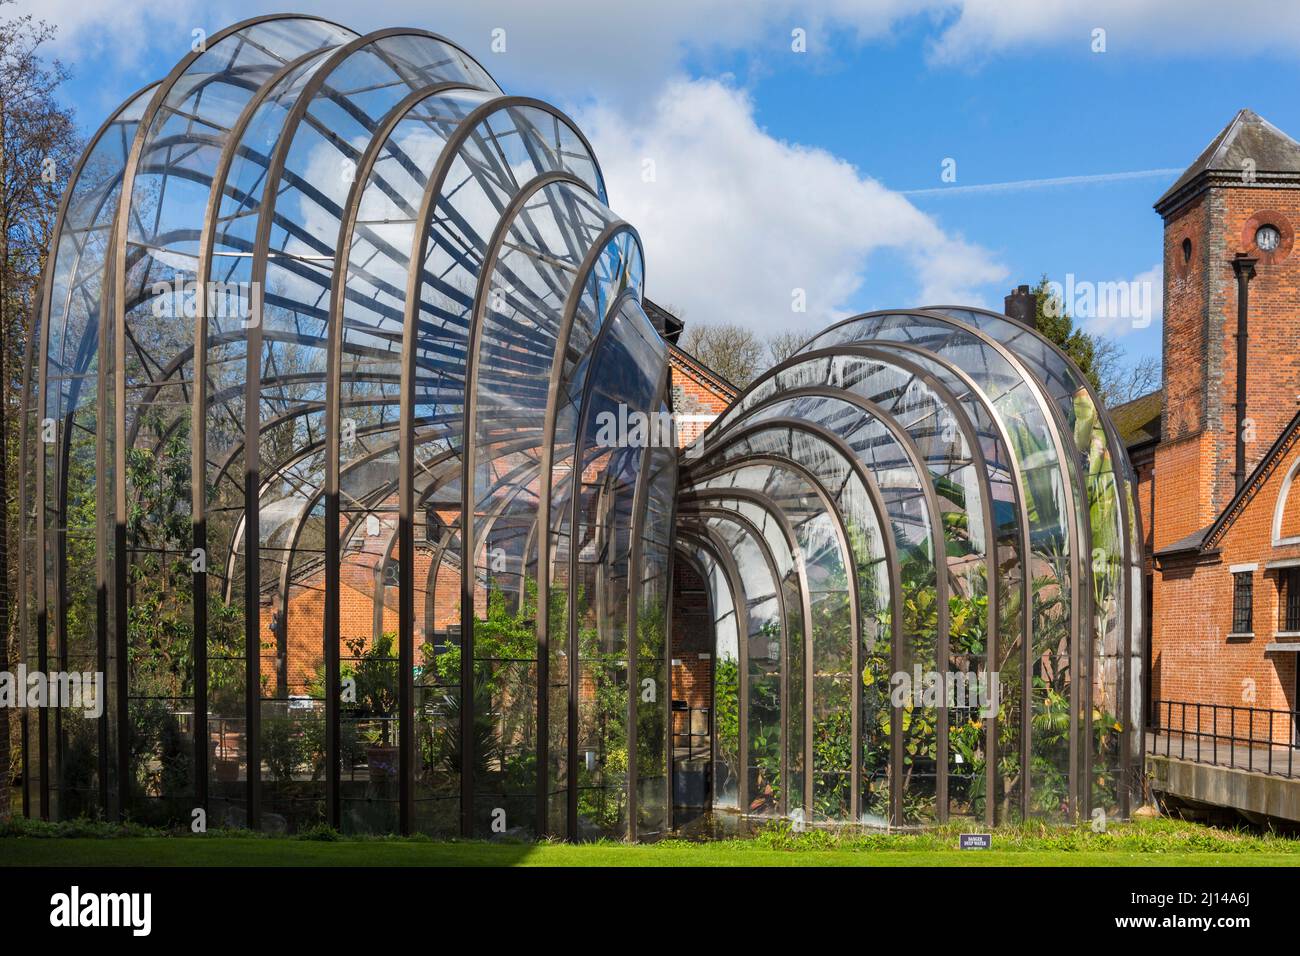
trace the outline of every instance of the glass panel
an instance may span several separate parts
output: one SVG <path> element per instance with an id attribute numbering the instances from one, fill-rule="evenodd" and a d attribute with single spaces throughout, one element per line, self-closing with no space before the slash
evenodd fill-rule
<path id="1" fill-rule="evenodd" d="M 259 491 L 259 578 L 262 631 L 277 635 L 285 653 L 263 656 L 262 668 L 277 678 L 262 685 L 264 698 L 323 715 L 322 587 L 325 531 L 320 497 L 327 472 L 326 400 L 340 401 L 340 632 L 324 638 L 339 644 L 341 678 L 355 680 L 355 698 L 345 694 L 341 719 L 342 825 L 347 832 L 387 832 L 396 825 L 397 564 L 395 487 L 402 322 L 374 298 L 376 288 L 393 298 L 393 281 L 403 291 L 415 208 L 447 132 L 481 99 L 439 99 L 425 111 L 413 110 L 376 147 L 372 169 L 357 170 L 382 121 L 413 91 L 444 83 L 497 89 L 476 64 L 442 40 L 414 33 L 386 35 L 359 46 L 331 66 L 323 81 L 305 74 L 296 83 L 303 91 L 285 98 L 294 108 L 274 139 L 283 160 L 272 202 L 265 194 L 256 208 L 257 236 L 267 236 L 269 253 L 254 260 L 254 282 L 260 286 L 260 354 L 255 355 L 263 483 Z M 341 220 L 353 195 L 363 204 L 347 248 L 346 307 L 342 330 L 329 328 L 328 318 Z M 265 789 L 314 793 L 313 810 L 323 809 L 324 773 Z M 331 396 L 325 380 L 331 338 L 338 340 L 342 388 Z M 307 814 L 293 825 L 310 825 L 320 818 Z M 396 222 L 368 221 L 368 216 L 387 216 Z"/>
<path id="2" fill-rule="evenodd" d="M 743 599 L 745 630 L 740 658 L 741 732 L 747 744 L 741 752 L 742 770 L 740 804 L 742 812 L 760 815 L 779 814 L 783 792 L 783 694 L 781 664 L 784 626 L 774 569 L 752 532 L 730 520 L 713 518 L 707 522 L 735 562 Z"/>
<path id="3" fill-rule="evenodd" d="M 1068 808 L 1073 729 L 1078 725 L 1070 664 L 1075 650 L 1072 609 L 1076 594 L 1073 565 L 1079 531 L 1070 516 L 1078 486 L 1071 478 L 1071 465 L 1051 405 L 1029 373 L 975 333 L 944 318 L 917 313 L 884 313 L 858 318 L 821 334 L 805 346 L 806 351 L 881 339 L 924 349 L 970 377 L 996 410 L 1018 463 L 1035 563 L 1042 570 L 1034 575 L 1032 602 L 1033 637 L 1026 660 L 1032 664 L 1032 724 L 1045 729 L 1030 740 L 1031 810 L 1039 814 L 1062 815 Z"/>
<path id="4" fill-rule="evenodd" d="M 119 361 L 125 380 L 126 495 L 131 514 L 127 522 L 129 629 L 133 772 L 132 816 L 143 822 L 188 823 L 195 798 L 194 733 L 194 619 L 190 409 L 194 399 L 194 356 L 199 238 L 214 174 L 233 127 L 256 91 L 290 60 L 338 39 L 340 30 L 316 20 L 301 19 L 289 30 L 251 25 L 212 41 L 165 93 L 147 130 L 141 130 L 142 146 L 128 196 L 123 195 L 127 273 L 118 278 L 128 346 Z"/>
<path id="5" fill-rule="evenodd" d="M 474 444 L 471 466 L 474 480 L 475 626 L 474 654 L 483 705 L 492 716 L 493 757 L 477 778 L 476 815 L 487 833 L 498 833 L 503 812 L 506 832 L 536 833 L 538 703 L 535 688 L 540 675 L 537 640 L 540 478 L 548 410 L 553 405 L 550 384 L 567 329 L 567 308 L 587 254 L 612 217 L 593 195 L 567 181 L 549 184 L 527 197 L 506 230 L 487 279 L 486 310 L 481 321 L 472 381 Z M 506 668 L 521 674 L 514 685 L 502 679 Z M 616 584 L 628 587 L 625 570 Z M 490 827 L 494 814 L 499 828 Z"/>
<path id="6" fill-rule="evenodd" d="M 707 548 L 696 545 L 688 552 L 703 573 L 714 637 L 713 651 L 715 664 L 713 669 L 712 766 L 713 806 L 721 808 L 738 809 L 740 774 L 740 682 L 737 608 L 733 599 L 732 584 L 724 568 Z"/>
<path id="7" fill-rule="evenodd" d="M 1133 793 L 1133 781 L 1122 782 L 1122 737 L 1133 732 L 1124 715 L 1125 645 L 1141 647 L 1141 613 L 1124 606 L 1125 589 L 1140 596 L 1144 575 L 1130 566 L 1127 554 L 1133 533 L 1125 523 L 1121 486 L 1133 481 L 1127 461 L 1115 462 L 1115 454 L 1123 457 L 1122 446 L 1090 387 L 1073 363 L 1049 342 L 1007 317 L 975 309 L 932 309 L 981 329 L 1012 350 L 1036 374 L 1067 424 L 1066 436 L 1084 457 L 1083 474 L 1092 551 L 1089 566 L 1094 630 L 1090 643 L 1092 659 L 1084 662 L 1089 669 L 1091 705 L 1081 711 L 1082 719 L 1089 722 L 1093 780 L 1089 808 L 1102 808 L 1109 816 L 1118 812 L 1123 787 Z"/>
<path id="8" fill-rule="evenodd" d="M 668 607 L 674 506 L 677 484 L 676 444 L 670 427 L 661 442 L 647 445 L 641 470 L 644 508 L 640 528 L 640 564 L 638 580 L 633 582 L 636 613 L 631 637 L 635 640 L 636 679 L 632 688 L 635 696 L 636 764 L 635 790 L 637 811 L 636 832 L 638 839 L 648 839 L 666 833 L 669 823 L 670 797 L 668 787 L 669 731 L 668 716 L 672 695 L 669 677 Z M 670 421 L 669 407 L 661 400 L 667 377 L 661 384 L 661 399 L 657 410 L 661 421 Z"/>
<path id="9" fill-rule="evenodd" d="M 639 525 L 632 518 L 646 445 L 644 427 L 638 436 L 633 423 L 658 410 L 666 348 L 634 296 L 623 296 L 605 326 L 592 354 L 592 366 L 610 371 L 590 381 L 582 405 L 575 484 L 573 542 L 570 552 L 571 583 L 570 654 L 576 654 L 578 690 L 577 767 L 578 838 L 622 838 L 629 834 L 630 726 L 636 715 L 631 652 L 637 650 L 629 633 L 628 596 L 631 575 L 641 572 L 632 565 L 632 537 Z"/>
<path id="10" fill-rule="evenodd" d="M 968 701 L 967 688 L 990 688 L 986 649 L 988 629 L 988 581 L 992 575 L 988 560 L 984 508 L 986 471 L 975 464 L 974 446 L 967 438 L 968 425 L 960 408 L 952 408 L 916 371 L 851 355 L 799 364 L 781 373 L 765 404 L 732 421 L 736 425 L 780 417 L 815 424 L 858 444 L 863 436 L 862 421 L 868 409 L 878 409 L 899 433 L 906 435 L 913 456 L 926 464 L 931 493 L 935 496 L 946 546 L 947 630 L 936 617 L 936 663 L 943 654 L 944 666 L 934 679 L 942 683 L 945 702 L 960 688 L 962 701 Z M 939 734 L 947 724 L 948 813 L 983 816 L 986 736 L 978 707 L 942 705 L 935 714 Z M 767 450 L 825 474 L 828 462 L 824 442 L 796 429 L 773 445 L 750 436 L 749 449 Z M 784 388 L 808 388 L 808 381 L 821 382 L 822 392 L 778 399 Z M 870 403 L 859 408 L 833 396 L 847 391 L 861 396 Z M 837 487 L 843 479 L 832 471 L 825 478 Z"/>
<path id="11" fill-rule="evenodd" d="M 248 331 L 253 303 L 253 250 L 266 169 L 296 98 L 338 45 L 352 35 L 344 32 L 331 37 L 329 43 L 282 68 L 259 93 L 231 134 L 237 145 L 223 154 L 216 178 L 220 186 L 215 215 L 204 227 L 199 261 L 210 296 L 204 310 L 204 445 L 208 671 L 209 797 L 214 816 L 226 825 L 246 824 L 248 767 L 247 712 L 245 482 L 245 403 L 248 374 Z M 263 706 L 262 718 L 269 728 L 267 756 L 272 760 L 268 784 L 269 809 L 280 816 L 300 777 L 320 778 L 323 771 L 323 714 L 300 689 L 301 705 L 289 710 L 287 692 L 277 707 Z M 297 611 L 306 603 L 321 603 L 319 583 L 304 602 L 306 582 L 294 582 L 291 601 L 280 601 L 269 616 L 267 640 L 275 649 L 266 669 L 273 686 L 288 691 L 291 669 L 299 688 L 321 675 L 307 664 L 308 675 L 297 652 L 310 628 Z"/>
<path id="12" fill-rule="evenodd" d="M 556 836 L 567 832 L 569 727 L 567 718 L 570 680 L 568 648 L 570 560 L 570 534 L 573 506 L 573 464 L 583 397 L 593 365 L 592 350 L 611 312 L 625 291 L 640 288 L 643 272 L 640 249 L 630 231 L 622 231 L 610 240 L 598 256 L 590 273 L 585 277 L 574 310 L 555 402 L 554 438 L 551 445 L 550 544 L 550 586 L 548 590 L 548 681 L 551 691 L 547 760 L 548 832 Z"/>
<path id="13" fill-rule="evenodd" d="M 939 623 L 937 604 L 941 591 L 934 558 L 934 522 L 924 490 L 926 485 L 909 450 L 881 419 L 839 399 L 817 399 L 844 420 L 835 426 L 875 480 L 890 520 L 900 564 L 904 642 L 889 667 L 890 682 L 899 674 L 914 680 L 917 665 L 923 675 L 936 673 Z M 934 817 L 937 788 L 937 707 L 918 693 L 902 705 L 906 818 L 915 822 Z M 717 453 L 722 460 L 740 460 L 750 454 L 770 454 L 788 458 L 792 453 L 788 429 L 772 429 L 746 434 Z M 779 417 L 779 407 L 767 406 L 748 415 L 746 421 Z"/>
<path id="14" fill-rule="evenodd" d="M 504 810 L 506 831 L 536 832 L 535 772 L 526 750 L 537 738 L 536 718 L 524 716 L 537 708 L 535 639 L 524 636 L 536 631 L 538 536 L 528 515 L 535 513 L 541 431 L 518 429 L 502 441 L 493 432 L 497 416 L 515 398 L 543 419 L 555 339 L 561 324 L 565 295 L 550 284 L 576 282 L 575 267 L 608 217 L 581 187 L 555 188 L 534 196 L 507 235 L 507 251 L 482 280 L 499 284 L 483 297 L 488 306 L 480 343 L 485 378 L 475 395 L 484 412 L 472 427 L 483 440 L 486 472 L 475 467 L 475 498 L 484 526 L 476 537 L 479 573 L 473 592 L 477 617 L 508 644 L 516 638 L 527 643 L 502 655 L 491 649 L 475 689 L 475 724 L 481 727 L 481 781 L 495 780 L 473 810 L 476 825 L 485 836 L 501 833 L 498 809 Z M 481 270 L 502 213 L 528 181 L 544 173 L 567 171 L 603 196 L 595 164 L 575 132 L 555 115 L 539 108 L 512 106 L 489 112 L 472 130 L 464 129 L 455 154 L 442 160 L 447 169 L 440 186 L 420 275 L 414 385 L 416 493 L 420 501 L 432 504 L 439 533 L 458 541 L 465 356 Z M 554 688 L 566 667 L 551 659 L 552 713 L 567 714 L 567 693 Z M 567 612 L 552 586 L 546 616 L 553 622 Z M 459 651 L 437 664 L 445 682 L 460 665 Z M 562 759 L 566 744 L 554 738 L 554 719 L 547 763 Z M 487 597 L 491 580 L 507 584 L 498 600 Z M 549 222 L 544 245 L 531 229 Z M 557 250 L 566 266 L 548 261 Z M 497 799 L 510 793 L 510 807 Z M 454 623 L 459 644 L 459 608 Z M 492 356 L 510 356 L 502 365 Z"/>
<path id="15" fill-rule="evenodd" d="M 391 658 L 396 681 L 398 577 L 401 556 L 392 547 L 386 561 L 367 543 L 395 527 L 405 299 L 418 213 L 429 178 L 448 142 L 470 112 L 491 97 L 485 90 L 450 89 L 430 94 L 405 108 L 371 155 L 358 190 L 356 219 L 346 248 L 339 390 L 341 516 L 349 523 L 342 549 L 340 620 L 345 622 L 357 612 L 371 618 L 370 634 L 345 633 L 339 657 L 353 662 Z M 459 705 L 458 656 L 455 652 L 460 617 L 446 608 L 447 597 L 458 602 L 459 575 L 452 581 L 451 541 L 441 534 L 450 510 L 425 497 L 416 502 L 413 608 L 421 623 L 417 628 L 415 729 L 415 828 L 447 837 L 458 832 L 459 762 L 454 727 Z M 371 755 L 380 766 L 392 760 L 386 749 L 397 746 L 396 733 L 380 734 L 377 742 L 363 737 L 376 729 L 346 721 L 344 767 L 359 802 L 383 785 L 386 801 L 396 799 L 396 789 L 370 772 Z M 461 405 L 458 397 L 412 423 L 428 454 L 438 456 L 439 434 L 445 435 L 450 410 Z M 348 577 L 374 575 L 378 559 L 385 579 L 382 592 L 350 587 Z M 293 559 L 314 575 L 309 550 L 300 543 Z M 383 820 L 355 821 L 361 829 L 383 829 Z M 377 608 L 383 606 L 378 632 L 373 625 Z M 367 765 L 366 787 L 361 788 L 361 763 Z M 396 712 L 371 706 L 386 713 L 391 727 Z"/>
<path id="16" fill-rule="evenodd" d="M 26 372 L 25 414 L 22 421 L 24 450 L 21 511 L 23 555 L 35 555 L 37 530 L 36 473 L 43 470 L 43 501 L 39 505 L 45 552 L 52 559 L 41 574 L 30 563 L 20 625 L 26 648 L 36 651 L 38 605 L 45 609 L 45 649 L 25 662 L 80 674 L 109 674 L 117 656 L 108 639 L 108 618 L 102 617 L 96 600 L 112 569 L 109 534 L 113 492 L 105 463 L 98 455 L 112 429 L 103 427 L 112 373 L 102 381 L 101 331 L 105 254 L 131 142 L 154 88 L 149 87 L 124 104 L 95 136 L 70 183 L 60 233 L 49 268 L 47 314 L 30 330 L 33 349 L 46 334 L 38 365 Z M 64 708 L 27 721 L 39 745 L 28 754 L 28 767 L 34 778 L 28 799 L 38 801 L 42 780 L 50 784 L 52 818 L 67 819 L 96 812 L 103 784 L 114 807 L 117 801 L 116 774 L 101 782 L 101 762 L 108 756 L 98 729 L 82 709 Z M 48 776 L 40 765 L 39 726 L 45 724 Z M 99 685 L 106 699 L 111 688 Z M 98 702 L 107 708 L 115 697 Z"/>

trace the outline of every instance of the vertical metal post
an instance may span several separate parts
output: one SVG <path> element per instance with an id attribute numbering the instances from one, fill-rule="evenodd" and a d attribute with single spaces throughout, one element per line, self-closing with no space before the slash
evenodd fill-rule
<path id="1" fill-rule="evenodd" d="M 132 732 L 129 707 L 129 647 L 126 474 L 126 440 L 125 417 L 126 392 L 124 363 L 125 347 L 125 317 L 115 292 L 102 298 L 101 309 L 114 318 L 111 362 L 113 370 L 114 498 L 113 559 L 115 668 L 117 689 L 116 706 L 117 733 L 118 813 L 120 819 L 127 818 L 132 801 L 131 750 Z M 113 248 L 106 262 L 105 289 L 118 289 L 117 272 L 126 257 L 123 249 Z M 113 235 L 124 241 L 120 236 L 122 210 L 120 205 L 113 226 Z M 129 195 L 123 195 L 123 203 L 129 206 Z"/>
<path id="2" fill-rule="evenodd" d="M 108 698 L 109 602 L 108 598 L 109 574 L 107 553 L 111 540 L 110 528 L 107 520 L 111 499 L 105 484 L 110 475 L 115 482 L 122 479 L 110 470 L 106 443 L 108 396 L 108 381 L 104 373 L 106 348 L 111 329 L 106 310 L 101 308 L 97 323 L 99 371 L 96 377 L 96 467 L 98 478 L 96 482 L 96 645 L 97 670 L 101 676 L 99 692 L 102 711 L 97 728 L 97 770 L 99 778 L 100 807 L 105 819 L 112 819 L 114 807 L 109 784 L 110 708 Z M 119 777 L 118 788 L 124 783 Z M 20 522 L 24 515 L 20 510 Z"/>
<path id="3" fill-rule="evenodd" d="M 414 735 L 414 541 L 411 482 L 412 476 L 406 475 L 407 496 L 399 496 L 399 610 L 398 691 L 399 712 L 398 725 L 399 759 L 399 828 L 402 835 L 410 835 L 413 825 Z M 408 415 L 409 406 L 403 403 L 402 416 Z M 411 343 L 404 343 L 403 350 L 412 349 Z"/>
<path id="4" fill-rule="evenodd" d="M 1244 253 L 1239 253 L 1230 261 L 1237 283 L 1236 382 L 1236 421 L 1234 487 L 1239 490 L 1246 480 L 1246 443 L 1244 434 L 1247 406 L 1247 399 L 1249 282 L 1255 275 L 1255 266 L 1259 259 Z"/>
<path id="5" fill-rule="evenodd" d="M 191 423 L 191 498 L 193 547 L 202 560 L 192 565 L 194 692 L 193 741 L 193 762 L 196 806 L 206 811 L 208 805 L 209 747 L 207 691 L 208 684 L 207 598 L 206 455 L 207 343 L 208 286 L 206 275 L 197 275 L 197 283 Z M 212 213 L 210 202 L 207 216 Z M 213 189 L 221 188 L 214 182 Z"/>
<path id="6" fill-rule="evenodd" d="M 414 572 L 415 550 L 414 525 L 414 406 L 416 342 L 413 337 L 404 336 L 401 351 L 399 407 L 398 541 L 399 619 L 398 647 L 399 759 L 399 825 L 402 835 L 410 834 L 413 824 L 413 784 L 415 765 L 414 683 Z M 347 274 L 337 276 L 336 287 L 346 294 Z M 462 731 L 462 749 L 470 739 Z M 462 697 L 462 713 L 465 709 L 465 701 Z"/>
<path id="7" fill-rule="evenodd" d="M 265 297 L 259 285 L 253 287 L 252 319 L 247 330 L 245 365 L 244 440 L 244 494 L 245 610 L 244 621 L 245 651 L 245 750 L 247 757 L 246 790 L 246 819 L 249 830 L 260 829 L 260 702 L 261 698 L 260 665 L 261 608 L 260 569 L 260 456 L 261 412 L 260 389 Z M 273 201 L 273 195 L 263 201 Z"/>
<path id="8" fill-rule="evenodd" d="M 37 665 L 43 674 L 48 672 L 48 543 L 45 525 L 47 513 L 46 494 L 47 473 L 46 458 L 49 450 L 44 431 L 44 419 L 48 412 L 48 359 L 49 317 L 47 313 L 41 325 L 40 368 L 38 383 L 38 406 L 41 417 L 39 439 L 36 443 L 35 468 L 35 526 L 34 559 L 36 566 L 36 635 Z M 49 777 L 50 773 L 49 748 L 48 707 L 41 707 L 37 712 L 38 764 L 40 768 L 39 805 L 41 820 L 49 819 Z M 46 284 L 51 280 L 49 274 L 53 268 L 51 264 L 46 266 Z"/>
<path id="9" fill-rule="evenodd" d="M 326 416 L 327 452 L 325 506 L 324 624 L 323 632 L 325 676 L 326 764 L 326 815 L 328 825 L 336 830 L 341 828 L 341 676 L 339 642 L 340 624 L 340 520 L 338 458 L 339 413 L 336 400 L 327 402 Z M 332 381 L 337 379 L 335 364 L 331 361 L 327 375 Z"/>
<path id="10" fill-rule="evenodd" d="M 805 713 L 809 713 L 806 707 L 804 713 L 792 715 L 790 687 L 793 677 L 789 619 L 789 614 L 794 611 L 781 600 L 781 637 L 779 667 L 780 745 L 779 771 L 781 779 L 781 795 L 777 810 L 781 816 L 787 816 L 790 811 L 791 776 L 789 771 L 790 761 L 790 727 L 792 718 L 804 722 Z M 779 597 L 783 594 L 784 580 L 777 578 L 775 568 L 773 574 L 775 591 Z M 811 777 L 811 767 L 807 760 L 807 751 L 805 747 L 804 759 L 806 780 Z M 807 649 L 807 635 L 801 635 L 801 649 Z M 805 686 L 804 693 L 805 705 L 811 694 L 811 689 Z M 797 798 L 803 803 L 803 793 Z M 807 818 L 807 808 L 805 804 L 805 821 Z"/>

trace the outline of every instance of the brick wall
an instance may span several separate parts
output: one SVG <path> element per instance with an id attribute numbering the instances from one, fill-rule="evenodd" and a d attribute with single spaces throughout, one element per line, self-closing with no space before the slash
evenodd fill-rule
<path id="1" fill-rule="evenodd" d="M 1163 348 L 1164 360 L 1164 392 L 1161 431 L 1164 441 L 1177 441 L 1198 433 L 1203 428 L 1206 377 L 1208 372 L 1206 321 L 1209 286 L 1206 281 L 1212 243 L 1207 243 L 1209 212 L 1207 193 L 1173 213 L 1166 221 L 1164 238 Z M 1191 258 L 1184 259 L 1184 240 L 1191 241 Z"/>
<path id="2" fill-rule="evenodd" d="M 1300 224 L 1300 191 L 1241 184 L 1212 187 L 1166 216 L 1164 242 L 1164 395 L 1161 442 L 1155 450 L 1153 473 L 1137 464 L 1139 505 L 1151 546 L 1158 550 L 1214 523 L 1235 496 L 1237 282 L 1230 261 L 1241 251 L 1260 257 L 1249 291 L 1246 473 L 1252 473 L 1295 414 L 1300 383 L 1300 335 L 1296 316 L 1300 297 L 1300 250 L 1295 250 L 1295 224 Z M 1220 534 L 1196 554 L 1165 558 L 1153 575 L 1151 691 L 1152 699 L 1286 710 L 1295 708 L 1296 654 L 1265 650 L 1278 630 L 1282 577 L 1264 566 L 1270 561 L 1300 556 L 1300 546 L 1272 547 L 1272 520 L 1283 479 L 1298 449 L 1286 450 Z M 1232 637 L 1233 566 L 1252 565 L 1254 615 L 1252 632 Z M 1265 221 L 1278 227 L 1284 239 L 1275 253 L 1261 253 L 1254 244 L 1255 229 Z M 1276 736 L 1283 740 L 1289 729 L 1278 726 Z M 1211 729 L 1208 710 L 1203 729 Z"/>
<path id="3" fill-rule="evenodd" d="M 1246 414 L 1253 427 L 1247 429 L 1246 460 L 1248 475 L 1296 412 L 1300 380 L 1300 327 L 1297 320 L 1297 306 L 1300 302 L 1300 250 L 1288 248 L 1296 224 L 1300 224 L 1300 190 L 1229 189 L 1221 191 L 1222 227 L 1225 243 L 1225 259 L 1239 252 L 1250 252 L 1260 256 L 1255 278 L 1250 282 L 1247 369 L 1248 396 Z M 1220 266 L 1228 293 L 1221 304 L 1220 325 L 1224 388 L 1220 390 L 1220 430 L 1226 437 L 1224 466 L 1216 477 L 1216 498 L 1224 508 L 1235 490 L 1231 477 L 1235 431 L 1235 417 L 1237 297 L 1232 269 L 1225 262 Z M 1284 237 L 1282 246 L 1271 255 L 1260 254 L 1254 245 L 1254 232 L 1264 221 L 1278 226 Z"/>
<path id="4" fill-rule="evenodd" d="M 397 588 L 386 585 L 379 593 L 375 586 L 375 571 L 382 558 L 382 543 L 375 548 L 347 554 L 340 572 L 340 653 L 345 657 L 350 655 L 343 642 L 360 637 L 369 648 L 377 622 L 381 633 L 398 632 Z M 287 620 L 287 682 L 289 694 L 305 694 L 323 664 L 324 573 L 291 587 Z M 459 624 L 460 576 L 458 567 L 443 559 L 429 594 L 429 574 L 435 552 L 417 542 L 414 572 L 417 660 L 425 626 L 437 631 Z M 272 630 L 274 607 L 266 603 L 260 607 L 262 636 L 261 665 L 266 697 L 278 696 L 277 650 Z M 367 541 L 388 542 L 388 534 Z M 377 609 L 375 595 L 381 593 L 382 604 Z"/>
<path id="5" fill-rule="evenodd" d="M 1265 566 L 1270 561 L 1300 557 L 1300 545 L 1272 547 L 1272 519 L 1285 474 L 1300 454 L 1300 441 L 1280 461 L 1210 551 L 1198 558 L 1164 562 L 1154 593 L 1153 622 L 1152 698 L 1279 710 L 1296 710 L 1296 654 L 1266 651 L 1281 626 L 1281 573 Z M 1243 636 L 1232 635 L 1233 566 L 1253 565 L 1253 631 Z M 1275 718 L 1275 740 L 1284 741 L 1289 728 Z M 1227 712 L 1221 716 L 1220 733 L 1227 733 Z M 1204 729 L 1211 729 L 1208 709 L 1203 716 Z M 1263 723 L 1255 727 L 1255 736 L 1267 733 Z"/>
<path id="6" fill-rule="evenodd" d="M 733 388 L 700 367 L 692 357 L 676 348 L 670 353 L 673 408 L 677 419 L 678 447 L 686 447 L 696 440 L 716 417 L 726 410 L 739 394 Z"/>
<path id="7" fill-rule="evenodd" d="M 1261 257 L 1249 291 L 1247 438 L 1247 474 L 1255 467 L 1296 410 L 1300 381 L 1300 349 L 1297 345 L 1296 305 L 1300 300 L 1300 250 L 1293 249 L 1294 224 L 1300 224 L 1300 190 L 1241 187 L 1214 187 L 1172 213 L 1166 219 L 1164 245 L 1164 397 L 1161 446 L 1157 453 L 1157 471 L 1161 473 L 1162 499 L 1175 497 L 1156 512 L 1157 548 L 1202 528 L 1226 507 L 1235 491 L 1237 287 L 1230 260 L 1241 251 Z M 1254 244 L 1255 229 L 1264 222 L 1278 226 L 1285 239 L 1275 254 L 1261 254 Z M 1189 239 L 1193 253 L 1186 262 L 1183 249 Z"/>
<path id="8" fill-rule="evenodd" d="M 674 663 L 672 676 L 674 701 L 686 701 L 691 708 L 711 708 L 713 671 L 713 633 L 711 612 L 705 583 L 693 565 L 680 558 L 674 562 L 674 596 L 672 614 L 672 656 Z"/>

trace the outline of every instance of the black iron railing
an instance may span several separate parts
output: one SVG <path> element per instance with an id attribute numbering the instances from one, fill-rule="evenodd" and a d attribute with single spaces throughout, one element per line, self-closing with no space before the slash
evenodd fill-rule
<path id="1" fill-rule="evenodd" d="M 1282 776 L 1296 776 L 1300 771 L 1300 742 L 1297 738 L 1297 729 L 1300 725 L 1300 712 L 1285 710 L 1196 702 L 1153 700 L 1151 706 L 1153 726 L 1149 729 L 1154 736 L 1149 752 L 1157 755 Z"/>

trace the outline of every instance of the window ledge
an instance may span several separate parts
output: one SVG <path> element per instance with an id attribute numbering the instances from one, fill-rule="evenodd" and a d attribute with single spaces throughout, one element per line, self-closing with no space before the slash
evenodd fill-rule
<path id="1" fill-rule="evenodd" d="M 1231 632 L 1226 635 L 1226 639 L 1231 640 L 1236 640 L 1253 639 L 1255 635 L 1253 632 Z"/>
<path id="2" fill-rule="evenodd" d="M 1285 638 L 1300 639 L 1300 630 L 1288 630 L 1286 631 L 1278 631 L 1274 633 L 1274 638 Z"/>

